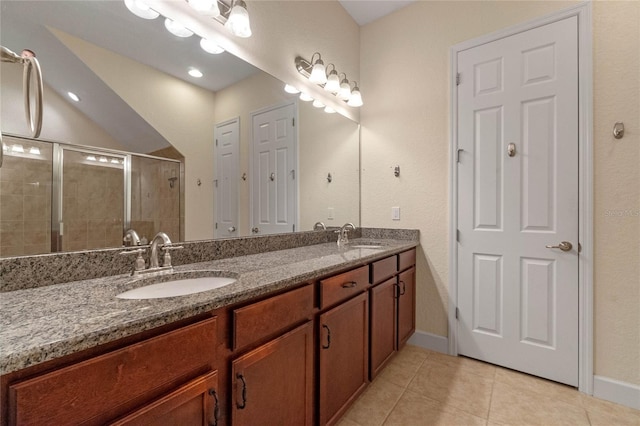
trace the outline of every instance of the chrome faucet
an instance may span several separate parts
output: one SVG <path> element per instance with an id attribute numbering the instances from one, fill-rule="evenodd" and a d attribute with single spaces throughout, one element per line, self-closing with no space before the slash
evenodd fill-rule
<path id="1" fill-rule="evenodd" d="M 314 231 L 319 230 L 326 230 L 326 227 L 324 223 L 322 222 L 316 222 L 314 225 L 313 229 Z"/>
<path id="2" fill-rule="evenodd" d="M 123 240 L 125 246 L 139 246 L 141 243 L 141 239 L 140 239 L 138 234 L 137 233 L 134 229 L 128 229 L 125 233 Z"/>
<path id="3" fill-rule="evenodd" d="M 357 229 L 353 223 L 345 223 L 338 231 L 334 231 L 339 234 L 338 235 L 337 246 L 341 246 L 348 243 L 348 237 L 349 227 L 354 231 Z"/>
<path id="4" fill-rule="evenodd" d="M 157 270 L 164 268 L 171 268 L 171 258 L 169 254 L 169 247 L 172 243 L 169 237 L 166 233 L 162 232 L 158 232 L 152 240 L 151 243 L 151 251 L 149 263 L 149 270 Z M 158 247 L 160 244 L 165 253 L 163 261 L 163 267 L 161 268 L 159 265 L 158 252 Z"/>

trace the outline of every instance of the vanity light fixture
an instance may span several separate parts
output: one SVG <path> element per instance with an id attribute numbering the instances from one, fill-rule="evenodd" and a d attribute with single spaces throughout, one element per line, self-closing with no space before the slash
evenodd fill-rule
<path id="1" fill-rule="evenodd" d="M 317 108 L 324 108 L 325 106 L 325 104 L 321 102 L 322 101 L 316 99 L 316 100 L 313 101 L 312 105 Z"/>
<path id="2" fill-rule="evenodd" d="M 110 163 L 115 164 L 120 164 L 120 161 L 116 158 L 112 158 L 110 162 Z"/>
<path id="3" fill-rule="evenodd" d="M 40 155 L 41 152 L 40 151 L 39 147 L 32 147 L 29 149 L 29 153 L 33 155 Z"/>
<path id="4" fill-rule="evenodd" d="M 355 107 L 359 107 L 363 105 L 363 103 L 359 87 L 357 86 L 357 82 L 354 81 L 354 88 L 352 89 L 350 97 L 347 103 L 348 106 Z"/>
<path id="5" fill-rule="evenodd" d="M 12 146 L 11 151 L 17 153 L 24 153 L 24 147 L 20 144 L 15 144 L 13 145 Z"/>
<path id="6" fill-rule="evenodd" d="M 195 68 L 191 67 L 188 72 L 189 75 L 195 78 L 201 78 L 203 75 L 203 73 L 199 70 Z"/>
<path id="7" fill-rule="evenodd" d="M 286 84 L 284 88 L 285 92 L 292 94 L 295 94 L 300 93 L 300 90 L 293 86 L 288 84 Z"/>
<path id="8" fill-rule="evenodd" d="M 214 54 L 218 54 L 222 53 L 226 50 L 220 46 L 214 41 L 210 39 L 202 38 L 200 42 L 200 45 L 203 50 L 209 53 Z"/>
<path id="9" fill-rule="evenodd" d="M 309 77 L 308 77 L 310 82 L 321 85 L 327 82 L 326 70 L 323 61 L 322 61 L 320 53 L 316 52 L 312 55 L 311 61 L 312 67 Z M 313 59 L 317 54 L 317 58 L 314 63 Z"/>
<path id="10" fill-rule="evenodd" d="M 302 92 L 299 97 L 301 100 L 307 102 L 315 100 L 311 97 L 311 96 L 306 93 Z"/>
<path id="11" fill-rule="evenodd" d="M 89 161 L 97 161 L 96 157 L 93 155 L 89 155 L 85 158 Z"/>
<path id="12" fill-rule="evenodd" d="M 106 157 L 102 156 L 100 156 L 98 161 L 102 163 L 107 163 L 108 161 Z"/>
<path id="13" fill-rule="evenodd" d="M 334 64 L 330 64 L 327 66 L 327 70 L 330 66 L 334 68 L 328 74 L 326 83 L 324 87 L 325 90 L 332 93 L 337 93 L 340 88 L 340 81 L 337 70 L 335 68 Z"/>
<path id="14" fill-rule="evenodd" d="M 165 18 L 165 28 L 174 35 L 178 37 L 186 38 L 192 36 L 193 32 L 185 27 L 181 24 L 169 18 Z"/>
<path id="15" fill-rule="evenodd" d="M 250 22 L 246 4 L 244 0 L 232 0 L 230 13 L 224 26 L 231 31 L 235 35 L 242 38 L 246 38 L 251 37 L 252 33 L 250 26 Z"/>
<path id="16" fill-rule="evenodd" d="M 80 100 L 79 96 L 74 93 L 69 91 L 67 94 L 68 94 L 69 98 L 76 102 L 79 102 Z"/>
<path id="17" fill-rule="evenodd" d="M 125 5 L 132 13 L 141 18 L 150 20 L 155 19 L 161 14 L 152 9 L 142 0 L 125 0 Z"/>
<path id="18" fill-rule="evenodd" d="M 336 113 L 336 110 L 329 106 L 326 106 L 324 110 L 325 113 L 327 113 L 331 114 Z"/>
<path id="19" fill-rule="evenodd" d="M 342 73 L 344 76 L 340 83 L 340 88 L 337 95 L 341 100 L 348 101 L 351 95 L 351 89 L 350 84 L 347 78 L 346 79 L 346 74 Z"/>
<path id="20" fill-rule="evenodd" d="M 209 16 L 213 18 L 220 16 L 220 9 L 218 5 L 218 0 L 187 0 L 189 5 L 195 10 L 204 15 Z"/>

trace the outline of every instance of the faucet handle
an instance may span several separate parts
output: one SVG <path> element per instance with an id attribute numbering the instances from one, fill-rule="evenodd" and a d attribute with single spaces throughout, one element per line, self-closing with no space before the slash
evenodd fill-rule
<path id="1" fill-rule="evenodd" d="M 143 248 L 137 248 L 139 249 L 127 250 L 120 252 L 120 255 L 124 255 L 137 254 L 137 257 L 135 261 L 133 274 L 137 273 L 144 270 L 146 266 L 145 261 L 142 255 L 147 251 Z"/>
<path id="2" fill-rule="evenodd" d="M 182 249 L 185 247 L 181 246 L 165 245 L 161 248 L 164 252 L 163 259 L 163 267 L 170 267 L 172 266 L 171 262 L 171 258 L 170 251 L 173 250 Z"/>

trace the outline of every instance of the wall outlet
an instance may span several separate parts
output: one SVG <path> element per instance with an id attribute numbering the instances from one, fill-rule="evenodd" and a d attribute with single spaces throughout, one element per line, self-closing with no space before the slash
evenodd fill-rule
<path id="1" fill-rule="evenodd" d="M 391 212 L 391 216 L 392 220 L 400 220 L 400 207 L 392 207 Z"/>
<path id="2" fill-rule="evenodd" d="M 334 209 L 333 207 L 329 207 L 328 209 L 328 213 L 327 217 L 329 220 L 333 220 L 334 218 Z"/>

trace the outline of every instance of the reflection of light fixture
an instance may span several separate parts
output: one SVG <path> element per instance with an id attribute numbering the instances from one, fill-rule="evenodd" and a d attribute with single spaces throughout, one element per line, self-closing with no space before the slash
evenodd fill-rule
<path id="1" fill-rule="evenodd" d="M 169 18 L 165 18 L 165 28 L 170 32 L 176 36 L 185 38 L 193 35 L 193 32 L 185 27 L 179 23 Z"/>
<path id="2" fill-rule="evenodd" d="M 112 158 L 110 162 L 113 164 L 120 164 L 120 161 L 116 158 Z"/>
<path id="3" fill-rule="evenodd" d="M 336 113 L 335 109 L 331 108 L 333 107 L 327 106 L 326 106 L 324 110 L 324 112 L 331 114 Z"/>
<path id="4" fill-rule="evenodd" d="M 359 107 L 363 105 L 363 103 L 360 91 L 357 85 L 357 82 L 354 81 L 354 87 L 351 92 L 351 95 L 348 102 L 347 101 L 347 105 L 354 107 Z"/>
<path id="5" fill-rule="evenodd" d="M 321 108 L 325 107 L 325 104 L 320 101 L 316 99 L 317 100 L 314 100 L 312 105 L 317 108 Z"/>
<path id="6" fill-rule="evenodd" d="M 22 145 L 20 144 L 13 144 L 11 150 L 13 152 L 20 153 L 24 153 L 24 149 Z"/>
<path id="7" fill-rule="evenodd" d="M 295 87 L 291 85 L 287 84 L 286 84 L 284 88 L 285 92 L 292 94 L 296 94 L 301 92 Z"/>
<path id="8" fill-rule="evenodd" d="M 311 96 L 306 93 L 302 92 L 299 97 L 301 100 L 307 102 L 315 100 L 311 97 Z"/>
<path id="9" fill-rule="evenodd" d="M 98 161 L 102 163 L 104 163 L 108 162 L 107 158 L 103 156 L 101 156 Z"/>
<path id="10" fill-rule="evenodd" d="M 144 1 L 140 0 L 124 0 L 125 4 L 128 9 L 134 14 L 139 17 L 145 19 L 154 19 L 158 17 L 159 13 L 150 8 Z"/>
<path id="11" fill-rule="evenodd" d="M 69 98 L 76 102 L 79 102 L 80 100 L 79 96 L 74 93 L 69 91 L 67 94 L 68 94 Z"/>
<path id="12" fill-rule="evenodd" d="M 226 23 L 225 26 L 227 28 L 235 35 L 242 38 L 247 38 L 252 35 L 247 7 L 244 0 L 233 0 L 231 4 L 231 10 Z"/>
<path id="13" fill-rule="evenodd" d="M 202 38 L 200 42 L 200 45 L 203 50 L 209 53 L 214 54 L 218 54 L 222 53 L 226 50 L 220 46 L 214 41 L 210 39 Z"/>
<path id="14" fill-rule="evenodd" d="M 29 149 L 29 153 L 33 155 L 40 155 L 40 149 L 37 147 L 32 147 Z"/>
<path id="15" fill-rule="evenodd" d="M 97 161 L 96 157 L 93 155 L 89 155 L 85 158 L 89 161 Z"/>
<path id="16" fill-rule="evenodd" d="M 340 87 L 340 82 L 339 78 L 338 73 L 333 64 L 329 65 L 333 67 L 333 71 L 332 69 L 327 77 L 327 81 L 324 87 L 325 90 L 334 93 L 339 91 Z M 329 67 L 328 65 L 327 68 Z"/>
<path id="17" fill-rule="evenodd" d="M 188 0 L 189 5 L 195 10 L 203 14 L 214 18 L 220 16 L 220 11 L 217 0 Z"/>
<path id="18" fill-rule="evenodd" d="M 312 83 L 321 84 L 325 84 L 327 81 L 326 71 L 323 60 L 322 62 L 320 53 L 317 52 L 312 55 L 311 63 L 313 64 L 309 79 Z M 319 55 L 315 62 L 313 60 L 314 55 Z"/>
<path id="19" fill-rule="evenodd" d="M 203 73 L 199 70 L 195 68 L 191 67 L 188 72 L 189 75 L 195 78 L 201 78 L 203 75 Z"/>

